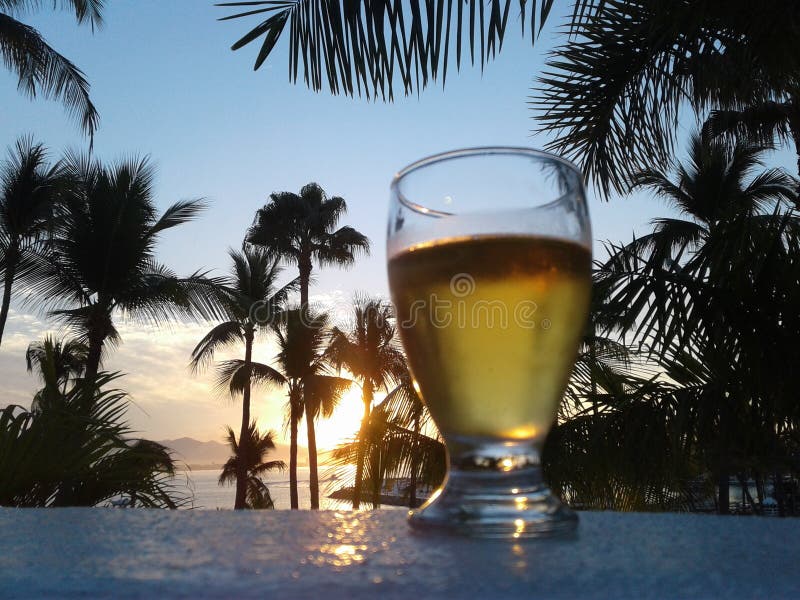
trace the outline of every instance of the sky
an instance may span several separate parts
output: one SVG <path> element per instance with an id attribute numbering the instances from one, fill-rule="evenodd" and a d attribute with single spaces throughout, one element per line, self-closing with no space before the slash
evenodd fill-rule
<path id="1" fill-rule="evenodd" d="M 197 221 L 166 232 L 158 248 L 158 258 L 183 275 L 204 267 L 220 274 L 228 270 L 227 249 L 238 247 L 256 211 L 274 191 L 297 191 L 307 182 L 316 181 L 330 194 L 346 198 L 349 212 L 341 222 L 364 232 L 372 241 L 372 254 L 349 270 L 317 270 L 311 298 L 343 315 L 354 292 L 387 294 L 384 244 L 389 182 L 396 171 L 423 156 L 460 147 L 499 145 L 542 147 L 550 138 L 533 134 L 533 114 L 527 104 L 562 15 L 555 13 L 535 47 L 510 26 L 502 53 L 481 72 L 479 67 L 450 71 L 444 91 L 438 83 L 411 97 L 398 96 L 391 104 L 314 92 L 288 81 L 287 38 L 258 72 L 252 70 L 257 44 L 232 53 L 229 47 L 257 21 L 216 21 L 228 13 L 207 0 L 111 0 L 105 12 L 105 26 L 97 32 L 76 25 L 69 12 L 42 11 L 22 18 L 85 72 L 92 86 L 92 97 L 102 116 L 93 151 L 104 162 L 148 154 L 157 168 L 156 203 L 162 210 L 181 198 L 205 198 L 210 206 Z M 192 376 L 186 367 L 190 351 L 211 325 L 176 325 L 158 330 L 120 323 L 122 342 L 105 367 L 127 373 L 118 384 L 131 393 L 134 404 L 129 413 L 130 424 L 145 437 L 158 440 L 189 436 L 202 440 L 221 440 L 224 424 L 238 424 L 238 404 L 213 392 L 211 375 Z M 46 143 L 55 159 L 66 149 L 85 150 L 89 143 L 58 102 L 28 99 L 17 92 L 15 76 L 0 69 L 0 145 L 8 146 L 24 134 Z M 28 404 L 38 382 L 24 370 L 24 348 L 54 326 L 32 307 L 14 303 L 0 353 L 0 404 Z M 672 213 L 646 193 L 604 201 L 589 189 L 596 257 L 602 255 L 602 240 L 625 241 L 646 230 L 650 219 Z M 336 420 L 320 426 L 319 445 L 328 447 L 357 428 L 360 411 L 357 389 L 346 397 Z M 282 429 L 284 395 L 274 391 L 255 394 L 254 411 L 262 428 Z M 773 162 L 793 170 L 794 161 L 788 153 L 777 153 Z M 257 358 L 268 362 L 275 350 L 264 342 L 257 349 Z M 684 138 L 695 124 L 689 117 L 679 123 Z"/>

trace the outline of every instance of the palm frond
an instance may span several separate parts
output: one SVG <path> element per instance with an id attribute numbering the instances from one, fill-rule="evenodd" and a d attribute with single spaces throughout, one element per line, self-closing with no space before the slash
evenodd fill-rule
<path id="1" fill-rule="evenodd" d="M 36 11 L 44 7 L 59 8 L 63 10 L 71 10 L 79 24 L 89 23 L 92 28 L 103 26 L 102 12 L 104 8 L 105 0 L 0 0 L 0 11 L 19 16 L 24 13 Z"/>
<path id="2" fill-rule="evenodd" d="M 703 134 L 710 137 L 723 136 L 730 138 L 748 140 L 752 142 L 767 146 L 772 145 L 776 138 L 784 142 L 789 141 L 791 137 L 791 131 L 789 125 L 792 114 L 791 103 L 768 101 L 740 110 L 712 110 L 703 127 Z"/>
<path id="3" fill-rule="evenodd" d="M 679 112 L 686 103 L 699 114 L 709 107 L 740 110 L 747 105 L 756 105 L 788 94 L 795 78 L 785 76 L 798 70 L 798 58 L 784 54 L 788 41 L 796 36 L 786 18 L 797 18 L 800 8 L 792 2 L 778 2 L 764 7 L 745 2 L 737 3 L 735 9 L 719 3 L 703 3 L 701 10 L 695 2 L 634 2 L 607 0 L 572 30 L 572 37 L 553 52 L 545 72 L 539 79 L 532 105 L 537 112 L 538 130 L 553 133 L 557 138 L 546 147 L 580 163 L 587 178 L 595 183 L 605 195 L 612 190 L 623 193 L 632 174 L 649 168 L 666 169 L 674 152 Z M 740 77 L 743 67 L 750 76 Z"/>
<path id="4" fill-rule="evenodd" d="M 261 363 L 253 362 L 248 369 L 244 360 L 238 358 L 219 362 L 216 366 L 216 387 L 221 391 L 226 391 L 232 399 L 243 393 L 248 386 L 258 385 L 267 387 L 284 385 L 286 381 L 285 377 L 279 371 Z"/>
<path id="5" fill-rule="evenodd" d="M 90 98 L 89 92 L 90 86 L 82 71 L 66 58 L 53 49 L 35 29 L 16 20 L 8 15 L 0 13 L 0 54 L 6 67 L 14 71 L 18 77 L 18 88 L 33 99 L 39 93 L 48 98 L 58 98 L 64 105 L 70 115 L 78 118 L 85 133 L 92 136 L 99 125 L 99 114 Z"/>
<path id="6" fill-rule="evenodd" d="M 553 1 L 469 0 L 433 0 L 422 5 L 417 1 L 407 4 L 391 0 L 370 0 L 363 2 L 314 1 L 310 0 L 270 1 L 223 2 L 216 5 L 239 11 L 219 19 L 223 21 L 262 15 L 263 20 L 233 45 L 231 50 L 237 50 L 263 37 L 254 67 L 256 71 L 272 52 L 288 25 L 289 35 L 289 74 L 292 81 L 297 81 L 301 68 L 303 80 L 313 91 L 320 91 L 326 85 L 332 94 L 361 95 L 392 100 L 398 82 L 406 95 L 421 91 L 431 82 L 440 81 L 444 84 L 454 56 L 456 69 L 461 69 L 463 53 L 468 51 L 470 64 L 480 63 L 481 68 L 500 51 L 511 19 L 519 19 L 522 35 L 527 29 L 533 40 L 553 6 Z M 575 11 L 589 11 L 596 0 L 577 0 Z"/>
<path id="7" fill-rule="evenodd" d="M 203 200 L 196 199 L 192 200 L 185 200 L 175 203 L 166 210 L 150 230 L 150 235 L 155 235 L 165 230 L 188 222 L 196 218 L 209 205 Z"/>

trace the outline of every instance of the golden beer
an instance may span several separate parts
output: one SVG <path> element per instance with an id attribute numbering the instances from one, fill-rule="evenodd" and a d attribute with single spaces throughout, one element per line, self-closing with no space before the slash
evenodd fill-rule
<path id="1" fill-rule="evenodd" d="M 390 287 L 397 312 L 398 328 L 423 399 L 443 434 L 512 440 L 536 439 L 544 436 L 551 427 L 572 366 L 585 322 L 590 296 L 591 251 L 577 243 L 552 237 L 522 236 L 476 236 L 442 239 L 413 246 L 390 258 L 388 266 Z"/>

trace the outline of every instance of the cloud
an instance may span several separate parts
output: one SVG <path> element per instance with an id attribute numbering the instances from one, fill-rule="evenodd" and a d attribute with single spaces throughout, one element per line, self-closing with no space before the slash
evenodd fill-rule
<path id="1" fill-rule="evenodd" d="M 104 366 L 105 370 L 121 372 L 125 375 L 115 383 L 130 394 L 132 402 L 127 415 L 130 425 L 144 437 L 162 439 L 190 436 L 202 440 L 221 439 L 226 424 L 238 429 L 242 417 L 239 402 L 216 393 L 212 371 L 194 376 L 189 372 L 188 364 L 191 351 L 212 325 L 176 324 L 163 328 L 120 323 L 118 328 L 122 342 L 109 356 Z M 0 406 L 16 403 L 27 407 L 39 383 L 35 377 L 26 372 L 24 354 L 30 342 L 40 339 L 48 333 L 61 334 L 33 315 L 16 312 L 9 316 L 9 327 L 0 347 Z M 279 392 L 254 391 L 251 411 L 263 428 L 272 428 L 280 432 L 282 427 L 284 396 Z M 256 356 L 267 361 L 275 354 L 263 340 L 256 348 Z M 218 357 L 222 359 L 237 356 L 233 351 Z"/>
<path id="2" fill-rule="evenodd" d="M 129 393 L 132 401 L 127 416 L 130 425 L 142 436 L 152 439 L 172 439 L 187 436 L 202 440 L 221 440 L 226 424 L 238 430 L 241 420 L 240 401 L 216 391 L 213 369 L 193 376 L 188 367 L 191 351 L 214 324 L 172 324 L 162 327 L 132 323 L 116 319 L 121 342 L 117 348 L 110 350 L 103 369 L 124 374 L 115 384 Z M 36 377 L 26 372 L 24 354 L 29 344 L 49 334 L 62 338 L 66 333 L 34 314 L 12 309 L 0 350 L 0 405 L 17 404 L 28 406 L 33 395 L 40 385 Z M 276 430 L 279 441 L 288 442 L 283 430 L 286 399 L 286 391 L 281 389 L 253 389 L 251 412 L 261 428 Z M 352 317 L 352 294 L 338 290 L 312 295 L 310 300 L 319 310 L 331 313 L 332 324 L 345 325 Z M 261 336 L 256 341 L 253 359 L 271 365 L 278 350 L 274 341 L 267 336 Z M 219 360 L 242 357 L 241 350 L 233 348 L 215 357 Z M 301 427 L 301 443 L 304 443 L 305 427 Z"/>

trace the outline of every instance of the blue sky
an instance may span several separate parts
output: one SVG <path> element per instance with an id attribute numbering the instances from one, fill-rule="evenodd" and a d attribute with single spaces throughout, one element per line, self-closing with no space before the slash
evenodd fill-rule
<path id="1" fill-rule="evenodd" d="M 157 166 L 156 198 L 162 208 L 181 198 L 205 197 L 212 206 L 198 221 L 167 233 L 159 250 L 160 258 L 182 274 L 201 268 L 227 269 L 227 248 L 239 246 L 254 213 L 272 191 L 296 190 L 309 181 L 318 181 L 329 194 L 343 196 L 350 211 L 344 222 L 366 233 L 373 241 L 373 255 L 349 271 L 318 271 L 315 293 L 347 298 L 355 290 L 386 292 L 384 233 L 389 181 L 397 170 L 422 156 L 459 147 L 497 144 L 541 147 L 547 138 L 530 135 L 535 123 L 526 102 L 554 35 L 546 33 L 534 47 L 511 26 L 503 52 L 481 73 L 478 67 L 450 73 L 444 92 L 438 84 L 417 95 L 387 104 L 310 92 L 304 85 L 288 83 L 286 38 L 258 73 L 251 69 L 257 46 L 233 52 L 228 49 L 255 21 L 216 22 L 228 12 L 206 0 L 111 0 L 105 13 L 105 27 L 93 34 L 88 27 L 78 27 L 68 13 L 47 11 L 24 18 L 85 72 L 92 85 L 92 97 L 102 115 L 94 152 L 104 160 L 149 153 Z M 169 356 L 157 357 L 146 339 L 122 346 L 114 360 L 137 381 L 130 389 L 149 417 L 135 416 L 138 428 L 156 438 L 190 435 L 204 439 L 219 437 L 221 419 L 235 419 L 236 407 L 214 408 L 216 400 L 203 399 L 208 410 L 188 418 L 181 407 L 206 392 L 191 382 L 183 366 L 198 331 L 177 328 L 170 333 Z M 0 70 L 0 145 L 8 146 L 20 135 L 31 134 L 48 145 L 56 158 L 64 148 L 86 148 L 87 140 L 57 102 L 27 99 L 18 93 L 14 76 Z M 643 195 L 600 202 L 590 189 L 590 208 L 596 240 L 628 240 L 634 231 L 643 232 L 649 219 L 669 212 L 657 202 Z M 31 315 L 17 306 L 9 326 L 17 341 L 0 349 L 0 376 L 10 399 L 20 403 L 36 383 L 25 373 L 19 349 L 48 326 L 39 315 Z M 785 151 L 775 157 L 777 163 L 793 169 L 794 159 Z M 138 361 L 149 361 L 150 375 L 133 374 Z M 162 383 L 152 386 L 154 366 L 163 362 Z M 181 386 L 179 399 L 164 396 L 164 387 Z M 277 412 L 270 409 L 266 425 L 278 428 Z M 680 124 L 684 134 L 694 126 L 690 119 Z M 554 32 L 557 14 L 546 30 Z"/>

